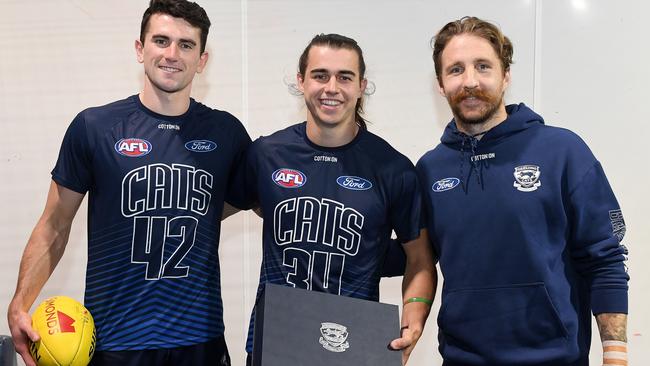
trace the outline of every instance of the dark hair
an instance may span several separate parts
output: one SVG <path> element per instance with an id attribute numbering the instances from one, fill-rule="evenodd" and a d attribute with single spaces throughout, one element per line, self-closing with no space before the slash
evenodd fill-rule
<path id="1" fill-rule="evenodd" d="M 473 35 L 486 39 L 492 46 L 501 62 L 504 73 L 509 70 L 512 63 L 513 50 L 513 46 L 510 40 L 500 31 L 498 27 L 488 22 L 475 17 L 466 16 L 458 20 L 447 23 L 433 38 L 433 57 L 436 74 L 439 84 L 441 80 L 441 70 L 442 66 L 441 57 L 443 50 L 454 36 L 467 33 Z"/>
<path id="2" fill-rule="evenodd" d="M 304 50 L 299 59 L 298 69 L 300 74 L 304 77 L 308 63 L 309 50 L 314 46 L 325 46 L 336 49 L 347 49 L 355 51 L 358 57 L 360 80 L 365 78 L 366 65 L 363 57 L 363 53 L 359 45 L 354 39 L 337 34 L 322 34 L 322 33 L 313 37 L 310 42 Z M 359 127 L 367 131 L 367 122 L 363 117 L 363 96 L 357 100 L 355 111 L 355 120 Z"/>
<path id="3" fill-rule="evenodd" d="M 208 34 L 211 23 L 204 9 L 196 3 L 185 0 L 151 0 L 149 6 L 145 11 L 142 18 L 140 34 L 140 40 L 144 45 L 145 39 L 145 35 L 147 30 L 150 17 L 154 14 L 166 14 L 176 18 L 180 18 L 186 21 L 194 27 L 199 28 L 201 32 L 200 41 L 201 41 L 200 48 L 202 54 L 205 50 Z"/>

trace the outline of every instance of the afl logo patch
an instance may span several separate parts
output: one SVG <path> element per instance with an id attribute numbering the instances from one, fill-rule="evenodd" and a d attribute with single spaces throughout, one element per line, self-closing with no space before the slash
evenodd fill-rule
<path id="1" fill-rule="evenodd" d="M 146 155 L 151 151 L 152 147 L 151 143 L 147 140 L 136 138 L 125 138 L 118 141 L 115 145 L 115 149 L 119 154 L 130 157 L 140 157 Z"/>
<path id="2" fill-rule="evenodd" d="M 354 176 L 341 176 L 336 179 L 337 184 L 344 188 L 352 190 L 367 190 L 373 187 L 371 182 L 363 178 Z"/>
<path id="3" fill-rule="evenodd" d="M 186 149 L 193 152 L 209 152 L 214 150 L 217 148 L 217 144 L 214 142 L 207 140 L 194 140 L 186 143 L 185 146 Z"/>
<path id="4" fill-rule="evenodd" d="M 277 170 L 272 174 L 272 178 L 274 183 L 284 188 L 297 188 L 302 186 L 305 184 L 307 179 L 304 173 L 294 169 L 282 168 Z"/>
<path id="5" fill-rule="evenodd" d="M 435 192 L 442 192 L 447 191 L 453 189 L 459 185 L 460 183 L 460 179 L 453 177 L 449 177 L 451 178 L 445 178 L 440 180 L 436 182 L 432 185 L 432 190 Z"/>
<path id="6" fill-rule="evenodd" d="M 515 178 L 515 182 L 513 183 L 513 187 L 517 188 L 517 190 L 524 192 L 531 192 L 537 190 L 540 185 L 541 187 L 541 181 L 539 180 L 541 173 L 539 166 L 533 165 L 524 165 L 515 167 L 513 174 Z"/>

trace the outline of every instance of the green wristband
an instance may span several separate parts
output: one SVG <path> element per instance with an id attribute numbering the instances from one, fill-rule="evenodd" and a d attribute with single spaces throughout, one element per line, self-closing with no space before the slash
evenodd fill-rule
<path id="1" fill-rule="evenodd" d="M 404 301 L 404 305 L 408 304 L 409 303 L 418 302 L 425 303 L 430 306 L 433 304 L 433 301 L 426 298 L 420 297 L 412 297 L 410 298 L 409 298 Z"/>

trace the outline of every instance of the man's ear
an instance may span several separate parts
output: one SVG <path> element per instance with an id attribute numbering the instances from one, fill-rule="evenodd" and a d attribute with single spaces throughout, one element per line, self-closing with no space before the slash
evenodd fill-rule
<path id="1" fill-rule="evenodd" d="M 197 68 L 197 73 L 201 73 L 204 69 L 206 65 L 209 58 L 209 54 L 206 50 L 200 57 L 199 64 Z"/>
<path id="2" fill-rule="evenodd" d="M 444 87 L 441 80 L 438 78 L 436 78 L 438 86 L 437 84 L 438 91 L 440 95 L 446 98 L 446 96 L 445 92 Z"/>
<path id="3" fill-rule="evenodd" d="M 143 50 L 144 46 L 142 42 L 138 39 L 136 39 L 134 44 L 137 58 L 137 60 L 139 63 L 143 63 L 144 61 Z"/>
<path id="4" fill-rule="evenodd" d="M 302 74 L 301 73 L 297 73 L 296 80 L 297 78 L 297 86 L 300 92 L 304 93 L 304 85 L 303 87 L 304 82 L 304 78 Z"/>

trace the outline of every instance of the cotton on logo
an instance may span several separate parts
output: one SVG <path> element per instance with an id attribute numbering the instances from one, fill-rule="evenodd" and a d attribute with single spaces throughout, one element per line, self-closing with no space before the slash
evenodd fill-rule
<path id="1" fill-rule="evenodd" d="M 275 183 L 280 186 L 286 188 L 296 188 L 300 187 L 304 185 L 306 181 L 306 177 L 303 173 L 299 171 L 294 169 L 283 168 L 277 170 L 272 174 L 272 178 Z"/>
<path id="2" fill-rule="evenodd" d="M 146 140 L 137 138 L 126 138 L 118 141 L 115 145 L 115 150 L 120 154 L 125 156 L 134 157 L 138 157 L 146 155 L 150 152 L 152 147 L 151 143 Z"/>

